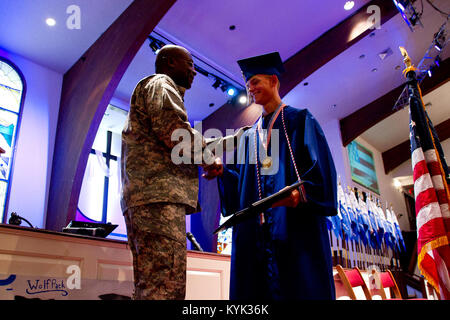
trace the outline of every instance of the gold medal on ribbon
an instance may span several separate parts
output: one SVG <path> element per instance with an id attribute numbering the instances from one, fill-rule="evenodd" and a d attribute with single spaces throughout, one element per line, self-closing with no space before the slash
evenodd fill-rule
<path id="1" fill-rule="evenodd" d="M 272 161 L 271 157 L 267 157 L 263 160 L 262 161 L 262 167 L 265 168 L 270 168 L 272 165 Z"/>

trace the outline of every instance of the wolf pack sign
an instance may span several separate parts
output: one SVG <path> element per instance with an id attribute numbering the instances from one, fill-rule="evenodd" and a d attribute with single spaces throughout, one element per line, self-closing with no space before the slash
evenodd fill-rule
<path id="1" fill-rule="evenodd" d="M 133 283 L 129 281 L 98 280 L 92 279 L 81 279 L 75 269 L 67 278 L 38 277 L 34 276 L 8 274 L 10 275 L 0 274 L 0 300 L 14 300 L 29 299 L 52 300 L 123 300 L 130 299 L 133 289 Z"/>

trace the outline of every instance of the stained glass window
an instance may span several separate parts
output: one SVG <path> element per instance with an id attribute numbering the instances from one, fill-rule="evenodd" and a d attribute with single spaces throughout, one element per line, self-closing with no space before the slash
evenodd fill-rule
<path id="1" fill-rule="evenodd" d="M 18 124 L 20 116 L 21 107 L 23 96 L 23 82 L 21 76 L 13 66 L 6 61 L 0 59 L 0 146 L 5 152 L 0 154 L 0 221 L 4 223 L 6 218 L 7 202 L 12 172 L 12 166 L 17 135 Z"/>
<path id="2" fill-rule="evenodd" d="M 228 228 L 228 229 L 222 231 L 218 234 L 217 243 L 217 253 L 223 254 L 227 254 L 231 255 L 232 241 L 232 228 Z M 220 220 L 219 225 L 223 224 L 224 222 L 230 218 L 231 217 L 224 217 L 220 214 Z"/>
<path id="3" fill-rule="evenodd" d="M 99 126 L 89 157 L 84 176 L 80 193 L 76 220 L 116 224 L 119 226 L 107 237 L 112 239 L 127 240 L 126 228 L 120 204 L 120 191 L 121 187 L 120 170 L 121 142 L 121 132 L 127 116 L 127 112 L 119 108 L 109 105 Z"/>

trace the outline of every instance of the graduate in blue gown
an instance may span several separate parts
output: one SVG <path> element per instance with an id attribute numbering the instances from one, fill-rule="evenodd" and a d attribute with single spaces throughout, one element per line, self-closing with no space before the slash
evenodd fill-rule
<path id="1" fill-rule="evenodd" d="M 256 217 L 233 226 L 231 268 L 230 299 L 268 299 L 272 300 L 301 299 L 335 299 L 335 290 L 333 277 L 331 252 L 326 223 L 326 216 L 337 215 L 337 185 L 335 168 L 329 148 L 321 127 L 308 110 L 283 105 L 278 93 L 279 83 L 278 77 L 284 69 L 278 52 L 265 55 L 238 61 L 247 83 L 247 89 L 254 102 L 263 106 L 262 117 L 242 137 L 234 156 L 234 164 L 225 163 L 223 173 L 218 180 L 222 214 L 228 216 L 300 180 L 304 182 L 304 187 L 291 193 L 291 195 Z M 264 135 L 264 129 L 271 129 L 271 139 Z M 274 142 L 278 145 L 278 149 L 273 147 Z"/>

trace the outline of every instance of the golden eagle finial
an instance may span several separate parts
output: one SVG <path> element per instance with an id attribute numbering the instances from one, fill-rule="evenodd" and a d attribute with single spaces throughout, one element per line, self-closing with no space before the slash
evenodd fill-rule
<path id="1" fill-rule="evenodd" d="M 411 60 L 405 48 L 401 46 L 399 48 L 403 57 L 404 57 L 403 61 L 405 65 L 406 69 L 402 72 L 405 76 L 407 72 L 412 71 L 417 69 L 412 65 Z"/>

